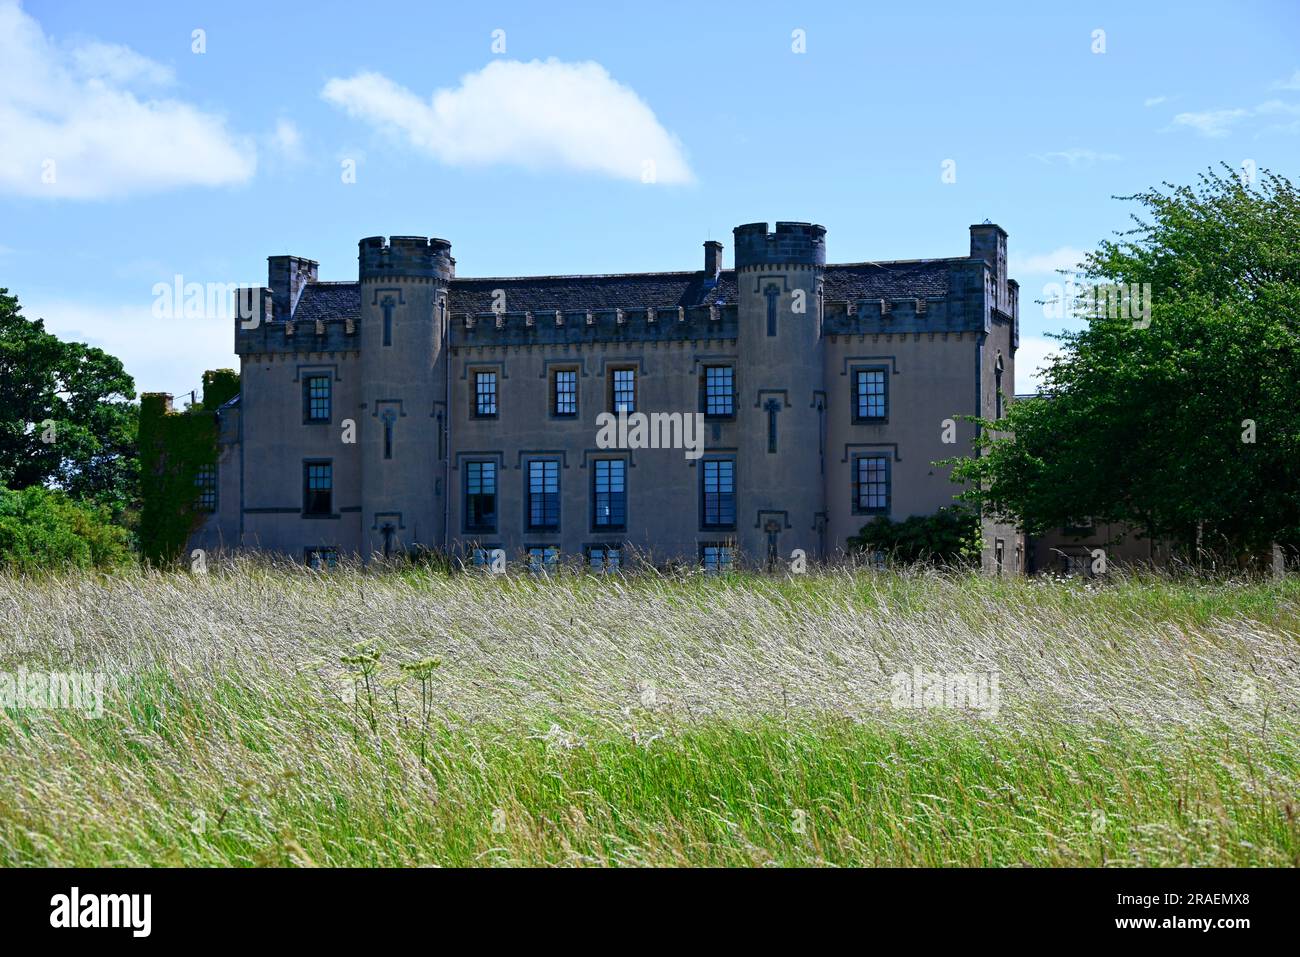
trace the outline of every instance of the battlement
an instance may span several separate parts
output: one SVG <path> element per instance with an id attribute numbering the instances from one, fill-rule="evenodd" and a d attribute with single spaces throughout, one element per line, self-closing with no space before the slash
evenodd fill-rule
<path id="1" fill-rule="evenodd" d="M 561 345 L 586 343 L 692 341 L 712 339 L 735 339 L 738 335 L 738 312 L 735 303 L 688 307 L 638 307 L 586 310 L 553 310 L 539 313 L 521 312 L 453 314 L 450 329 L 451 346 L 457 348 L 533 345 Z"/>
<path id="2" fill-rule="evenodd" d="M 857 335 L 978 332 L 984 328 L 981 313 L 958 308 L 947 297 L 828 300 L 824 303 L 823 335 Z"/>
<path id="3" fill-rule="evenodd" d="M 394 236 L 390 238 L 377 236 L 363 239 L 359 242 L 359 280 L 363 282 L 402 278 L 420 278 L 447 281 L 453 277 L 455 260 L 451 256 L 451 242 L 443 239 L 409 236 Z"/>
<path id="4" fill-rule="evenodd" d="M 824 226 L 800 222 L 777 222 L 775 232 L 769 232 L 766 221 L 739 226 L 733 229 L 735 266 L 737 270 L 755 266 L 799 265 L 824 266 L 826 262 L 825 238 L 826 230 Z"/>

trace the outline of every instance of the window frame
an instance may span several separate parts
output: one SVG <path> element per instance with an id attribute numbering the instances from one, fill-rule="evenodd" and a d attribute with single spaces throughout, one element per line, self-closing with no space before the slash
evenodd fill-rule
<path id="1" fill-rule="evenodd" d="M 602 543 L 586 545 L 584 552 L 586 570 L 599 574 L 606 574 L 623 570 L 625 546 L 621 543 Z M 593 562 L 593 553 L 601 552 L 601 563 L 598 568 Z M 609 561 L 609 553 L 615 553 L 618 557 L 612 566 Z"/>
<path id="2" fill-rule="evenodd" d="M 555 532 L 560 530 L 562 518 L 562 488 L 560 478 L 560 459 L 552 457 L 535 457 L 527 460 L 527 466 L 524 472 L 524 507 L 525 531 L 530 532 Z M 535 523 L 533 519 L 535 514 L 533 498 L 535 494 L 546 496 L 554 496 L 553 503 L 554 521 Z M 542 466 L 542 489 L 535 493 L 533 488 L 534 466 Z M 547 482 L 547 466 L 553 467 L 555 488 L 552 492 L 545 489 Z M 546 520 L 551 510 L 547 506 L 549 500 L 542 499 L 542 519 Z"/>
<path id="3" fill-rule="evenodd" d="M 596 532 L 626 530 L 628 502 L 627 478 L 628 464 L 626 459 L 621 457 L 602 457 L 591 460 L 591 531 Z M 599 503 L 601 494 L 609 496 L 611 500 L 611 522 L 599 522 Z M 606 466 L 609 473 L 608 483 L 610 486 L 603 494 L 600 490 L 601 474 L 601 466 Z M 616 492 L 613 487 L 613 465 L 618 465 L 621 488 Z M 615 500 L 622 508 L 614 508 Z M 615 494 L 620 497 L 616 501 Z"/>
<path id="4" fill-rule="evenodd" d="M 468 534 L 487 532 L 494 533 L 498 531 L 500 510 L 500 471 L 496 459 L 468 459 L 461 464 L 464 471 L 462 481 L 462 531 Z M 474 524 L 471 519 L 470 503 L 472 498 L 479 498 L 491 494 L 493 501 L 490 524 Z M 470 492 L 471 477 L 476 466 L 478 467 L 478 482 L 482 487 L 484 467 L 490 467 L 492 476 L 492 492 Z"/>
<path id="5" fill-rule="evenodd" d="M 618 393 L 618 378 L 619 374 L 625 373 L 631 376 L 631 402 L 630 407 L 626 409 L 626 414 L 631 415 L 636 412 L 639 400 L 639 381 L 638 368 L 633 365 L 611 365 L 607 371 L 607 397 L 608 411 L 613 414 L 618 415 L 619 411 L 617 399 Z"/>
<path id="6" fill-rule="evenodd" d="M 890 406 L 890 367 L 883 365 L 859 365 L 852 367 L 851 395 L 852 420 L 854 424 L 885 424 L 889 422 Z M 861 376 L 879 372 L 881 384 L 880 398 L 882 411 L 880 415 L 861 415 L 862 399 L 864 395 L 870 397 L 872 393 L 863 393 L 862 388 Z"/>
<path id="7" fill-rule="evenodd" d="M 736 499 L 737 475 L 737 464 L 735 456 L 714 456 L 701 459 L 699 485 L 700 507 L 700 530 L 735 530 L 737 521 L 737 503 Z M 722 465 L 730 465 L 730 491 L 724 492 L 720 489 L 713 494 L 721 496 L 730 495 L 730 521 L 726 520 L 725 499 L 720 499 L 717 510 L 719 521 L 709 522 L 709 478 L 710 466 L 717 467 L 718 482 L 721 486 Z"/>
<path id="8" fill-rule="evenodd" d="M 206 463 L 198 466 L 195 473 L 194 480 L 196 491 L 194 509 L 200 513 L 213 514 L 218 511 L 219 499 L 219 471 L 216 463 Z M 210 497 L 211 503 L 206 502 Z"/>
<path id="9" fill-rule="evenodd" d="M 302 488 L 303 497 L 301 514 L 303 518 L 325 518 L 334 517 L 333 504 L 333 466 L 332 459 L 303 459 Z M 308 510 L 309 497 L 314 491 L 311 487 L 311 469 L 318 467 L 326 469 L 330 485 L 324 490 L 328 496 L 325 510 Z"/>
<path id="10" fill-rule="evenodd" d="M 498 419 L 500 412 L 500 374 L 498 369 L 470 368 L 469 373 L 471 419 Z M 491 377 L 492 387 L 490 391 L 491 399 L 491 412 L 481 412 L 480 398 L 487 394 L 480 390 L 480 377 Z"/>
<path id="11" fill-rule="evenodd" d="M 309 425 L 328 425 L 332 423 L 333 402 L 332 391 L 333 379 L 329 373 L 309 373 L 303 377 L 302 383 L 303 399 L 303 423 Z M 313 402 L 316 397 L 312 392 L 312 383 L 316 381 L 323 381 L 325 385 L 324 397 L 325 411 L 324 416 L 316 416 L 313 411 Z"/>
<path id="12" fill-rule="evenodd" d="M 698 558 L 701 569 L 707 573 L 719 574 L 734 571 L 736 567 L 736 546 L 734 540 L 712 541 L 699 543 L 698 550 Z M 718 559 L 714 567 L 710 567 L 707 557 L 709 550 L 718 550 Z M 722 552 L 727 553 L 727 562 L 722 563 Z"/>
<path id="13" fill-rule="evenodd" d="M 851 513 L 857 515 L 890 515 L 892 508 L 892 463 L 888 453 L 863 452 L 852 456 L 852 508 Z M 884 502 L 883 506 L 862 506 L 862 462 L 876 460 L 883 462 L 884 486 L 883 496 Z"/>
<path id="14" fill-rule="evenodd" d="M 561 562 L 562 553 L 559 544 L 534 544 L 525 546 L 525 558 L 527 570 L 533 574 L 543 573 L 548 574 L 558 570 Z M 541 564 L 534 565 L 534 552 L 541 552 Z"/>
<path id="15" fill-rule="evenodd" d="M 701 376 L 701 404 L 700 409 L 707 420 L 712 421 L 734 420 L 736 416 L 736 368 L 734 363 L 708 363 L 703 365 Z M 724 369 L 728 372 L 729 389 L 726 396 L 728 411 L 724 412 L 710 412 L 710 371 Z"/>
<path id="16" fill-rule="evenodd" d="M 304 562 L 309 568 L 319 571 L 329 571 L 337 568 L 340 556 L 340 550 L 338 546 L 306 546 L 304 550 Z M 323 567 L 317 565 L 312 560 L 325 557 L 325 562 Z"/>
<path id="17" fill-rule="evenodd" d="M 578 419 L 580 411 L 580 369 L 576 366 L 560 366 L 551 369 L 549 376 L 549 413 L 551 418 L 569 420 Z M 572 411 L 564 412 L 560 411 L 560 399 L 559 382 L 562 375 L 567 376 L 571 375 L 573 380 L 572 397 Z"/>

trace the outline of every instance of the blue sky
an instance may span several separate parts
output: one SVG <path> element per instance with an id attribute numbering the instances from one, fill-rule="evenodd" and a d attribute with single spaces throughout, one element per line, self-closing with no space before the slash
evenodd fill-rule
<path id="1" fill-rule="evenodd" d="M 1052 12 L 1042 4 L 703 4 L 361 4 L 0 2 L 0 282 L 61 336 L 93 342 L 122 357 L 141 390 L 188 392 L 206 367 L 236 366 L 230 324 L 219 318 L 158 318 L 153 309 L 158 282 L 265 283 L 265 256 L 290 252 L 320 260 L 322 279 L 354 279 L 358 239 L 372 235 L 435 235 L 451 240 L 459 274 L 469 276 L 697 269 L 706 238 L 730 244 L 732 227 L 752 221 L 809 220 L 826 225 L 832 262 L 965 255 L 968 225 L 990 219 L 1008 229 L 1012 276 L 1022 283 L 1022 349 L 1017 361 L 1017 391 L 1025 391 L 1059 321 L 1035 304 L 1056 269 L 1127 223 L 1129 207 L 1110 198 L 1165 181 L 1185 182 L 1219 160 L 1300 176 L 1300 8 L 1296 3 L 1080 3 Z M 955 182 L 943 182 L 946 160 L 955 161 Z"/>

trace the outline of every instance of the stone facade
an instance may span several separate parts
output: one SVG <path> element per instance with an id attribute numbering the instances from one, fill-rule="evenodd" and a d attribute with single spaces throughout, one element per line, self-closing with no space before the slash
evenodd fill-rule
<path id="1" fill-rule="evenodd" d="M 456 278 L 450 242 L 420 237 L 374 237 L 360 241 L 358 282 L 320 282 L 316 262 L 288 255 L 269 258 L 269 287 L 248 291 L 234 335 L 241 362 L 241 394 L 221 409 L 216 508 L 191 544 L 208 549 L 261 549 L 309 559 L 429 548 L 463 556 L 501 547 L 510 559 L 616 558 L 631 548 L 656 560 L 761 564 L 802 548 L 810 560 L 831 559 L 874 513 L 900 519 L 951 504 L 957 488 L 934 462 L 970 450 L 974 427 L 960 416 L 992 417 L 1013 389 L 1018 330 L 1018 285 L 1006 275 L 1006 233 L 993 223 L 970 227 L 970 255 L 945 259 L 827 264 L 823 226 L 781 222 L 748 224 L 734 229 L 734 269 L 722 269 L 722 244 L 705 243 L 704 269 L 690 272 L 488 279 Z M 633 413 L 703 414 L 703 447 L 698 458 L 680 448 L 608 448 L 599 439 L 600 416 L 618 405 Z M 1012 528 L 987 525 L 986 567 L 1023 570 L 1023 542 Z"/>

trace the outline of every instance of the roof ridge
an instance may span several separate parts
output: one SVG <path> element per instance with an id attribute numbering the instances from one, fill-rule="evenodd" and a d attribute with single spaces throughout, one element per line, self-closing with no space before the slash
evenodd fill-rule
<path id="1" fill-rule="evenodd" d="M 877 260 L 843 263 L 827 263 L 825 269 L 855 266 L 875 266 L 908 265 L 932 263 L 943 263 L 968 261 L 976 257 L 964 256 L 956 256 L 954 257 L 935 257 L 916 259 L 892 260 Z"/>
<path id="2" fill-rule="evenodd" d="M 590 274 L 546 274 L 527 276 L 454 276 L 451 282 L 518 281 L 533 281 L 545 279 L 602 279 L 652 277 L 704 277 L 704 270 L 682 270 L 680 271 L 657 271 Z M 734 269 L 721 271 L 723 275 L 734 273 Z"/>
<path id="3" fill-rule="evenodd" d="M 451 278 L 450 283 L 483 282 L 523 282 L 543 280 L 566 280 L 662 277 L 705 277 L 703 270 L 680 270 L 676 271 L 660 271 L 572 274 L 548 274 L 505 276 L 458 276 Z M 827 269 L 871 266 L 882 267 L 971 261 L 975 257 L 963 256 L 893 260 L 872 260 L 825 264 Z M 316 280 L 306 286 L 354 286 L 360 283 L 356 280 Z M 735 269 L 721 269 L 720 276 L 734 275 Z"/>

